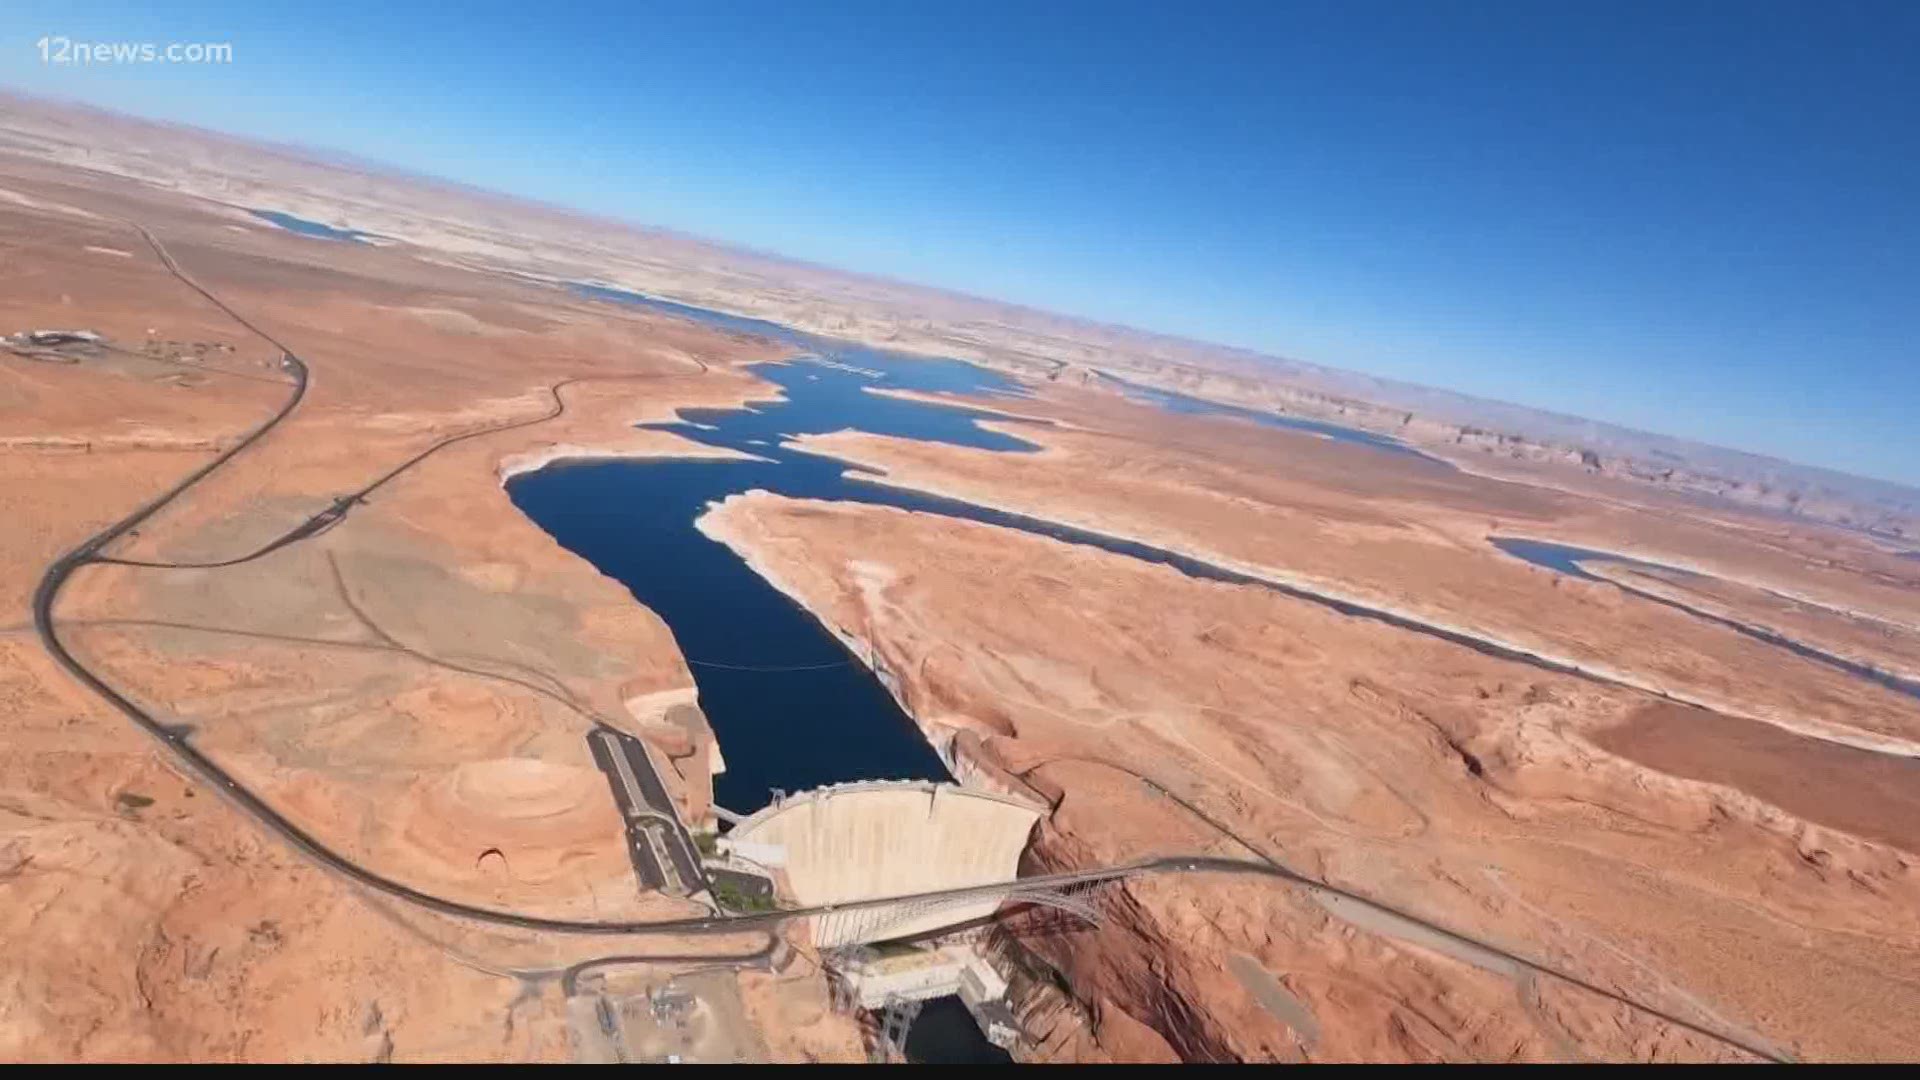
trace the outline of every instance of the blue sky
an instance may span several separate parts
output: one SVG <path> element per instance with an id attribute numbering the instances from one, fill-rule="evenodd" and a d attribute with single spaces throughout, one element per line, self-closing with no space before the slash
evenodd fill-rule
<path id="1" fill-rule="evenodd" d="M 158 5 L 13 2 L 0 33 L 0 83 L 226 130 L 353 152 L 423 172 L 860 270 L 1491 396 L 1912 483 L 1920 474 L 1920 3 L 1602 3 L 908 4 L 474 4 L 462 13 L 340 1 L 280 15 L 255 2 L 209 3 L 168 15 Z M 64 68 L 41 64 L 35 40 L 54 33 L 81 40 L 231 41 L 233 65 Z"/>

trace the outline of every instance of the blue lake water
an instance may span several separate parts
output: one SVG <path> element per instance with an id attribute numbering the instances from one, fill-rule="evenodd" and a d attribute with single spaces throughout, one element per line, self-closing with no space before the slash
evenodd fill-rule
<path id="1" fill-rule="evenodd" d="M 928 1001 L 909 1030 L 904 1047 L 905 1056 L 910 1063 L 967 1064 L 1007 1064 L 1012 1061 L 1010 1055 L 984 1038 L 964 1004 L 957 997 L 949 996 Z"/>
<path id="2" fill-rule="evenodd" d="M 794 435 L 850 429 L 1006 453 L 1031 452 L 1034 444 L 977 426 L 988 413 L 871 395 L 869 386 L 979 394 L 1020 394 L 1017 383 L 957 361 L 928 360 L 796 333 L 784 327 L 591 286 L 575 287 L 583 296 L 640 305 L 725 330 L 773 339 L 827 360 L 880 373 L 873 377 L 805 360 L 752 368 L 783 389 L 786 399 L 733 410 L 682 410 L 679 422 L 656 426 L 698 442 L 737 449 L 768 459 L 754 462 L 657 461 L 561 463 L 508 481 L 508 492 L 518 507 L 565 546 L 620 582 L 668 624 L 688 662 L 729 767 L 714 783 L 717 802 L 747 812 L 765 804 L 772 788 L 795 791 L 830 783 L 872 778 L 947 779 L 942 763 L 869 668 L 865 657 L 853 658 L 823 625 L 764 580 L 724 545 L 706 539 L 692 525 L 709 503 L 759 488 L 789 496 L 883 505 L 980 521 L 1173 567 L 1191 577 L 1260 587 L 1544 670 L 1578 675 L 1569 668 L 1406 618 L 1256 579 L 1151 546 L 861 481 L 859 470 L 780 444 Z M 983 1063 L 1008 1060 L 979 1035 L 962 1005 L 951 999 L 930 1004 L 909 1035 L 908 1056 L 914 1061 Z M 1510 554 L 1571 575 L 1590 578 L 1578 562 L 1620 556 L 1535 541 L 1504 539 L 1495 541 Z M 1427 467 L 1431 459 L 1376 435 L 1366 444 L 1402 455 L 1410 467 Z M 1143 397 L 1181 412 L 1225 408 L 1157 393 Z M 1886 677 L 1854 664 L 1855 673 L 1884 682 Z M 1366 436 L 1325 425 L 1332 437 Z M 1286 419 L 1256 413 L 1247 417 L 1263 423 Z M 1773 641 L 1806 655 L 1794 642 Z"/>
<path id="3" fill-rule="evenodd" d="M 1292 417 L 1243 407 L 1213 402 L 1175 392 L 1145 386 L 1103 374 L 1103 380 L 1120 388 L 1123 394 L 1131 399 L 1155 405 L 1166 411 L 1179 414 L 1228 417 L 1245 420 L 1264 426 L 1323 436 L 1339 442 L 1402 455 L 1443 468 L 1454 468 L 1450 463 L 1421 451 L 1389 436 L 1323 421 Z"/>
<path id="4" fill-rule="evenodd" d="M 772 787 L 791 791 L 864 778 L 945 778 L 945 768 L 863 662 L 854 662 L 828 631 L 725 547 L 702 536 L 692 524 L 710 502 L 756 488 L 796 497 L 885 505 L 985 522 L 1170 566 L 1192 577 L 1261 587 L 1563 674 L 1570 669 L 1405 618 L 1255 579 L 1176 553 L 1048 522 L 859 481 L 859 470 L 779 444 L 789 436 L 848 429 L 1009 453 L 1030 452 L 1032 443 L 978 427 L 976 411 L 865 393 L 870 386 L 983 393 L 1017 393 L 1017 383 L 960 362 L 911 358 L 781 331 L 780 339 L 841 363 L 882 372 L 878 379 L 810 362 L 755 365 L 754 371 L 785 389 L 786 399 L 734 410 L 682 410 L 680 423 L 657 425 L 691 440 L 763 456 L 766 462 L 566 462 L 510 480 L 507 491 L 517 505 L 562 544 L 622 583 L 668 624 L 689 661 L 703 707 L 718 736 L 729 768 L 716 782 L 716 798 L 731 809 L 749 811 L 765 803 Z M 724 328 L 763 333 L 736 320 L 674 305 L 674 310 Z M 659 308 L 659 302 L 603 290 L 607 298 Z"/>
<path id="5" fill-rule="evenodd" d="M 1581 563 L 1608 562 L 1640 570 L 1699 577 L 1694 572 L 1603 551 L 1531 539 L 1499 537 L 1491 539 L 1495 546 L 1518 559 L 1579 579 L 1607 583 L 1639 597 L 1728 628 L 1743 635 L 1878 684 L 1908 696 L 1920 698 L 1920 683 L 1779 635 L 1765 629 L 1723 617 L 1700 608 L 1629 585 L 1611 582 L 1586 570 Z"/>
<path id="6" fill-rule="evenodd" d="M 570 287 L 575 293 L 582 296 L 646 309 L 691 320 L 713 329 L 749 334 L 777 342 L 810 349 L 814 340 L 802 333 L 777 323 L 691 306 L 630 291 L 587 283 L 573 283 Z"/>
<path id="7" fill-rule="evenodd" d="M 754 371 L 783 388 L 786 399 L 732 410 L 682 410 L 679 422 L 657 425 L 697 442 L 737 449 L 766 461 L 566 462 L 510 480 L 507 491 L 518 506 L 557 540 L 627 587 L 670 626 L 693 672 L 702 705 L 720 740 L 729 770 L 716 780 L 716 799 L 733 810 L 750 811 L 767 802 L 771 788 L 795 791 L 830 783 L 872 778 L 943 779 L 946 769 L 861 658 L 851 658 L 833 635 L 725 547 L 702 536 L 692 524 L 711 502 L 756 488 L 794 497 L 885 505 L 987 523 L 1169 566 L 1191 577 L 1260 587 L 1544 670 L 1579 675 L 1571 668 L 1408 618 L 1254 578 L 1162 549 L 1038 520 L 861 481 L 859 470 L 781 444 L 791 436 L 848 429 L 1007 453 L 1028 453 L 1035 447 L 1017 436 L 984 430 L 975 421 L 989 414 L 866 393 L 868 387 L 1017 395 L 1017 383 L 958 361 L 931 360 L 812 337 L 763 323 L 605 289 L 587 294 L 665 311 L 728 330 L 773 338 L 827 360 L 877 372 L 876 378 L 810 361 L 755 365 Z M 1579 559 L 1619 557 L 1535 541 L 1498 540 L 1510 554 L 1584 578 Z M 1743 632 L 1841 667 L 1848 662 L 1736 625 Z M 1848 670 L 1886 684 L 1888 677 L 1856 664 Z"/>
<path id="8" fill-rule="evenodd" d="M 279 211 L 251 209 L 250 214 L 284 229 L 305 236 L 333 240 L 364 243 L 371 234 L 356 230 L 340 229 Z"/>
<path id="9" fill-rule="evenodd" d="M 1688 573 L 1677 569 L 1608 552 L 1569 545 L 1523 538 L 1495 537 L 1491 541 L 1499 550 L 1529 563 L 1551 569 L 1568 576 L 1590 581 L 1606 580 L 1583 569 L 1581 563 L 1595 561 L 1611 562 L 1644 570 L 1654 570 L 1669 573 Z"/>
<path id="10" fill-rule="evenodd" d="M 721 805 L 749 811 L 765 803 L 773 787 L 791 791 L 864 778 L 946 779 L 946 771 L 926 742 L 863 663 L 855 662 L 825 628 L 744 564 L 731 550 L 701 535 L 692 524 L 709 503 L 755 488 L 801 497 L 938 509 L 942 502 L 855 482 L 840 463 L 778 445 L 786 437 L 853 426 L 866 431 L 1011 452 L 1031 451 L 1033 445 L 976 427 L 968 411 L 933 407 L 865 393 L 862 387 L 876 384 L 915 389 L 950 388 L 957 376 L 944 362 L 888 360 L 861 352 L 861 361 L 888 364 L 888 376 L 877 381 L 807 362 L 755 365 L 755 372 L 785 388 L 788 400 L 740 410 L 684 410 L 683 422 L 658 426 L 697 441 L 767 457 L 768 462 L 566 462 L 510 480 L 507 491 L 519 507 L 564 545 L 623 583 L 670 626 L 695 675 L 702 707 L 718 734 L 729 769 L 715 783 Z M 983 390 L 997 385 L 994 376 L 962 365 Z"/>

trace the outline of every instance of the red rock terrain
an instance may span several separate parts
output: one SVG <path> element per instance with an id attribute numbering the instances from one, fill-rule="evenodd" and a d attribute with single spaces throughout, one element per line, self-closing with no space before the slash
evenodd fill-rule
<path id="1" fill-rule="evenodd" d="M 1920 768 L 1910 759 L 1837 748 L 1752 721 L 1717 718 L 1703 727 L 1649 694 L 1545 672 L 1250 587 L 1196 581 L 1168 568 L 1001 529 L 881 508 L 802 502 L 760 493 L 730 499 L 702 522 L 827 623 L 875 647 L 921 726 L 987 777 L 1040 790 L 1056 805 L 1031 856 L 1037 868 L 1074 868 L 1176 853 L 1269 856 L 1311 876 L 1508 949 L 1783 1056 L 1902 1059 L 1920 1051 L 1906 1019 L 1920 1003 L 1906 974 L 1920 957 L 1913 818 Z M 1140 879 L 1108 903 L 1105 929 L 1037 944 L 1097 1019 L 1100 1044 L 1115 1057 L 1209 1059 L 1709 1059 L 1743 1054 L 1620 1004 L 1309 891 L 1242 879 Z M 1870 758 L 1886 777 L 1861 797 L 1861 773 L 1822 753 Z M 1792 798 L 1773 779 L 1795 775 Z"/>
<path id="2" fill-rule="evenodd" d="M 700 940 L 585 938 L 469 926 L 357 888 L 319 868 L 177 765 L 154 741 L 52 664 L 30 625 L 29 595 L 55 557 L 165 489 L 266 418 L 291 393 L 278 350 L 195 290 L 196 284 L 299 353 L 312 372 L 306 398 L 284 424 L 112 549 L 117 558 L 174 563 L 226 560 L 247 552 L 451 435 L 503 429 L 450 445 L 396 476 L 334 529 L 268 556 L 213 570 L 90 565 L 72 578 L 54 613 L 73 654 L 143 708 L 192 729 L 194 745 L 310 834 L 360 865 L 442 898 L 528 914 L 591 920 L 663 918 L 704 908 L 637 889 L 617 812 L 583 738 L 595 721 L 628 729 L 688 762 L 689 777 L 667 776 L 696 812 L 707 800 L 703 724 L 685 722 L 693 683 L 661 622 L 519 515 L 500 486 L 503 473 L 567 453 L 649 455 L 711 452 L 631 425 L 687 405 L 732 404 L 765 391 L 739 364 L 775 355 L 769 347 L 387 248 L 301 239 L 221 207 L 138 184 L 4 160 L 0 173 L 0 330 L 91 329 L 102 345 L 0 352 L 0 722 L 9 751 L 0 767 L 0 932 L 11 954 L 0 982 L 0 1054 L 28 1060 L 563 1059 L 575 1054 L 560 978 L 567 965 L 610 953 L 730 956 L 759 949 L 762 935 Z M 746 1008 L 770 1027 L 764 1051 L 784 1056 L 857 1055 L 853 1028 L 829 1016 L 790 1041 L 777 1021 L 825 992 L 811 968 L 802 981 L 759 977 Z"/>
<path id="3" fill-rule="evenodd" d="M 450 265 L 487 267 L 547 280 L 591 280 L 823 334 L 924 355 L 957 357 L 1062 386 L 1109 376 L 1214 400 L 1324 419 L 1399 436 L 1480 471 L 1550 487 L 1631 500 L 1680 496 L 1704 505 L 1737 505 L 1865 529 L 1902 544 L 1920 534 L 1920 491 L 1761 457 L 1410 384 L 828 268 L 526 204 L 468 189 L 348 167 L 276 147 L 251 145 L 210 132 L 9 97 L 0 124 L 20 158 L 37 166 L 130 178 L 205 201 L 245 225 L 243 207 L 272 208 L 369 232 Z M 0 200 L 33 202 L 32 192 L 0 192 Z"/>
<path id="4" fill-rule="evenodd" d="M 1188 553 L 1219 565 L 1469 633 L 1656 692 L 1821 737 L 1920 753 L 1920 718 L 1912 699 L 1669 608 L 1626 598 L 1612 586 L 1572 580 L 1505 555 L 1490 542 L 1500 536 L 1534 537 L 1611 550 L 1773 587 L 1826 605 L 1833 620 L 1853 611 L 1898 627 L 1920 627 L 1920 564 L 1889 556 L 1866 540 L 1811 527 L 1765 531 L 1754 521 L 1731 529 L 1680 504 L 1651 510 L 1484 478 L 1432 464 L 1239 421 L 1170 416 L 1099 393 L 1055 389 L 1018 406 L 1023 414 L 1055 420 L 1057 427 L 991 423 L 1044 446 L 1035 454 L 1001 454 L 846 432 L 805 438 L 803 446 L 879 470 L 885 481 Z"/>
<path id="5" fill-rule="evenodd" d="M 1049 1000 L 1035 1056 L 1051 1060 L 1722 1059 L 1747 1052 L 1512 960 L 1524 956 L 1775 1057 L 1914 1058 L 1918 715 L 1911 698 L 1602 582 L 1576 581 L 1502 555 L 1492 537 L 1533 537 L 1622 552 L 1694 572 L 1603 571 L 1634 587 L 1898 672 L 1920 658 L 1920 566 L 1864 536 L 1694 497 L 1727 484 L 1705 474 L 1658 480 L 1533 444 L 1313 388 L 1224 351 L 843 275 L 80 110 L 21 108 L 0 119 L 0 330 L 93 329 L 100 345 L 0 350 L 0 803 L 0 1054 L 27 1060 L 589 1059 L 594 989 L 566 994 L 568 966 L 608 955 L 699 955 L 707 961 L 612 965 L 637 988 L 695 965 L 729 969 L 739 1057 L 846 1059 L 860 1050 L 809 958 L 761 971 L 762 937 L 592 939 L 490 928 L 417 910 L 344 881 L 275 838 L 54 665 L 33 632 L 29 598 L 49 562 L 239 440 L 290 392 L 277 349 L 232 312 L 298 352 L 313 372 L 306 399 L 281 427 L 113 548 L 118 558 L 163 563 L 223 562 L 261 547 L 335 500 L 451 438 L 311 539 L 217 570 L 91 565 L 71 579 L 55 614 L 73 653 L 315 836 L 361 865 L 448 899 L 562 919 L 652 918 L 698 908 L 635 888 L 617 817 L 582 736 L 604 722 L 652 743 L 688 816 L 706 813 L 712 747 L 685 663 L 663 622 L 516 512 L 500 479 L 559 457 L 717 453 L 632 424 L 769 393 L 742 365 L 776 355 L 769 344 L 582 297 L 557 282 L 599 279 L 911 350 L 964 355 L 1032 377 L 1033 397 L 992 402 L 1040 453 L 996 454 L 844 433 L 807 441 L 900 484 L 1136 539 L 1537 654 L 1598 678 L 1548 672 L 1250 586 L 1203 582 L 1115 555 L 941 518 L 756 496 L 732 499 L 703 522 L 797 600 L 884 657 L 913 713 L 973 782 L 1033 792 L 1053 807 L 1028 857 L 1034 871 L 1191 853 L 1274 860 L 1353 895 L 1234 876 L 1137 878 L 1105 900 L 1105 927 L 1031 942 L 1078 1001 Z M 1470 467 L 1456 470 L 1239 422 L 1169 416 L 1099 388 L 1107 368 L 1145 381 L 1393 430 Z M 379 245 L 308 240 L 258 222 L 253 205 L 379 232 Z M 1352 897 L 1364 896 L 1500 947 L 1473 947 Z"/>

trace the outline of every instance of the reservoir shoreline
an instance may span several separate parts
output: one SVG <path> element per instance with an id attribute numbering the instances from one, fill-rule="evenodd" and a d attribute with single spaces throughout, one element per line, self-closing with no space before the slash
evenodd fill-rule
<path id="1" fill-rule="evenodd" d="M 915 715 L 885 669 L 873 670 L 879 644 L 824 622 L 763 564 L 747 559 L 704 521 L 712 505 L 755 489 L 801 499 L 840 499 L 977 521 L 1171 566 L 1192 577 L 1263 588 L 1550 672 L 1632 690 L 1858 750 L 1920 758 L 1920 742 L 1794 716 L 1767 714 L 1542 646 L 1459 625 L 1272 567 L 1226 558 L 1173 536 L 1139 534 L 1067 513 L 1044 518 L 978 490 L 963 492 L 886 473 L 872 460 L 817 441 L 827 433 L 845 431 L 1012 453 L 1047 452 L 1019 435 L 1034 430 L 994 410 L 993 403 L 944 400 L 941 395 L 1020 394 L 1023 388 L 994 371 L 961 362 L 903 356 L 773 328 L 777 343 L 821 357 L 819 364 L 789 359 L 752 365 L 750 370 L 778 388 L 736 408 L 677 409 L 677 421 L 644 425 L 642 430 L 672 433 L 705 449 L 693 453 L 633 459 L 587 447 L 553 447 L 502 465 L 499 479 L 517 506 L 555 539 L 622 584 L 667 623 L 699 687 L 699 698 L 731 769 L 715 782 L 718 801 L 745 811 L 761 804 L 770 789 L 792 790 L 875 776 L 929 780 L 973 770 L 955 750 L 956 730 Z M 780 716 L 799 718 L 812 736 L 789 733 L 777 743 L 856 744 L 873 759 L 758 765 L 751 748 Z M 924 759 L 903 747 L 874 748 L 860 718 L 878 710 L 885 727 L 910 729 Z M 721 590 L 716 598 L 663 581 L 662 566 Z M 721 328 L 768 337 L 768 326 L 722 316 Z M 737 632 L 715 632 L 711 608 L 731 606 Z M 642 305 L 700 321 L 699 310 L 647 301 Z M 821 635 L 833 639 L 836 665 L 820 654 Z M 1413 454 L 1396 454 L 1413 467 L 1433 467 Z M 799 670 L 859 667 L 838 676 Z"/>

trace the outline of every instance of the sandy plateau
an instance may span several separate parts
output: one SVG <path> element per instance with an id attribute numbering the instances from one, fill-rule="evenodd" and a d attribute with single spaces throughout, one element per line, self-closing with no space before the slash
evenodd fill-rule
<path id="1" fill-rule="evenodd" d="M 57 665 L 35 632 L 32 594 L 50 563 L 241 440 L 292 392 L 275 338 L 311 369 L 306 397 L 286 421 L 70 579 L 54 614 L 74 656 L 319 840 L 359 865 L 445 899 L 555 920 L 647 920 L 705 910 L 636 886 L 621 821 L 584 736 L 603 723 L 650 743 L 690 821 L 709 810 L 713 746 L 686 662 L 662 620 L 515 510 L 503 479 L 560 459 L 730 454 L 636 424 L 773 393 L 746 365 L 779 355 L 772 343 L 585 297 L 559 281 L 600 280 L 886 346 L 967 357 L 1023 376 L 1032 394 L 980 403 L 1039 452 L 998 453 L 841 431 L 801 445 L 873 469 L 865 478 L 1133 540 L 1551 662 L 1553 670 L 1255 585 L 1208 582 L 1141 560 L 948 517 L 750 492 L 709 511 L 699 524 L 830 627 L 883 657 L 911 714 L 969 782 L 1030 794 L 1050 807 L 1025 858 L 1036 873 L 1197 854 L 1264 859 L 1493 944 L 1783 1058 L 1920 1057 L 1920 700 L 1743 631 L 1754 627 L 1889 674 L 1920 675 L 1920 561 L 1896 554 L 1917 529 L 1912 493 L 1756 485 L 1750 456 L 1713 457 L 1653 478 L 1638 464 L 1345 397 L 1335 373 L 1281 362 L 1271 386 L 1249 356 L 792 264 L 168 128 L 25 103 L 0 120 L 0 331 L 88 329 L 98 343 L 0 349 L 0 1058 L 28 1060 L 582 1059 L 574 966 L 623 955 L 591 978 L 636 984 L 692 968 L 723 989 L 733 1056 L 845 1060 L 864 1052 L 805 947 L 774 963 L 766 936 L 592 938 L 467 922 L 368 891 L 287 845 Z M 1045 1060 L 1719 1060 L 1748 1056 L 1726 1043 L 1324 891 L 1219 875 L 1136 878 L 1108 897 L 1105 924 L 1029 943 L 1076 1000 L 1030 1052 Z M 1170 413 L 1123 397 L 1113 376 L 1392 431 L 1430 456 L 1395 454 L 1238 420 Z M 1595 563 L 1584 581 L 1505 555 L 1495 539 L 1555 540 L 1674 567 Z M 266 225 L 247 208 L 273 207 L 378 234 L 379 244 L 312 239 Z M 330 527 L 280 548 L 275 538 L 389 474 Z"/>
<path id="2" fill-rule="evenodd" d="M 559 976 L 569 964 L 607 954 L 751 954 L 765 938 L 590 940 L 473 927 L 375 898 L 321 871 L 174 767 L 152 741 L 54 666 L 30 626 L 30 596 L 45 565 L 93 532 L 152 498 L 268 416 L 290 392 L 278 352 L 172 275 L 132 222 L 146 226 L 192 279 L 303 356 L 313 373 L 306 400 L 280 428 L 113 549 L 118 558 L 155 562 L 218 562 L 244 555 L 446 436 L 567 409 L 556 419 L 450 445 L 380 488 L 333 530 L 258 559 L 215 570 L 88 566 L 62 594 L 57 615 L 73 652 L 143 707 L 192 728 L 195 745 L 320 840 L 370 868 L 446 898 L 536 915 L 643 920 L 705 909 L 636 889 L 618 815 L 584 738 L 596 721 L 648 738 L 694 781 L 667 776 L 695 811 L 708 799 L 704 728 L 663 720 L 670 705 L 693 700 L 693 683 L 660 620 L 517 513 L 500 486 L 503 475 L 560 455 L 709 455 L 715 451 L 631 426 L 688 405 L 733 405 L 769 389 L 738 366 L 774 355 L 770 346 L 572 298 L 565 291 L 439 266 L 398 249 L 310 240 L 261 225 L 235 230 L 226 214 L 134 183 L 22 167 L 3 184 L 24 195 L 0 209 L 0 327 L 96 330 L 107 343 L 54 355 L 0 353 L 0 718 L 8 751 L 0 768 L 0 927 L 10 957 L 0 977 L 0 1054 L 13 1059 L 566 1058 L 571 1055 Z M 816 1016 L 794 1044 L 769 1020 L 771 1053 L 858 1055 L 855 1033 Z M 753 1015 L 789 1016 L 825 993 L 815 971 L 811 988 L 764 975 L 746 997 Z"/>
<path id="3" fill-rule="evenodd" d="M 984 781 L 1040 791 L 1056 806 L 1029 856 L 1038 870 L 1193 852 L 1245 856 L 1248 846 L 1312 876 L 1561 966 L 1687 1017 L 1809 1057 L 1910 1057 L 1920 1049 L 1906 1020 L 1920 1004 L 1908 974 L 1920 960 L 1920 891 L 1914 879 L 1920 762 L 1788 736 L 1770 725 L 1700 715 L 1648 695 L 1502 661 L 1252 587 L 1203 582 L 1125 557 L 936 516 L 753 494 L 731 498 L 702 522 L 828 623 L 876 646 L 930 738 L 951 743 Z M 1286 888 L 1181 878 L 1130 887 L 1104 929 L 1040 945 L 1095 1012 L 1106 1049 L 1121 1057 L 1388 1059 L 1716 1058 L 1726 1049 L 1565 986 L 1455 957 L 1426 940 L 1338 914 Z M 1228 961 L 1244 954 L 1281 984 L 1312 1024 L 1275 1014 Z M 1193 804 L 1205 818 L 1161 795 L 1142 778 Z M 1746 755 L 1729 762 L 1716 739 Z"/>
<path id="4" fill-rule="evenodd" d="M 1791 1057 L 1909 1058 L 1920 1050 L 1905 1020 L 1920 1004 L 1909 975 L 1920 958 L 1920 831 L 1920 706 L 1912 697 L 1654 601 L 1526 564 L 1491 545 L 1493 536 L 1549 538 L 1688 568 L 1682 575 L 1593 562 L 1596 572 L 1890 671 L 1906 670 L 1920 640 L 1920 569 L 1858 536 L 1644 496 L 1632 504 L 1495 481 L 1434 464 L 1235 420 L 1169 416 L 1106 394 L 1051 386 L 1014 410 L 1051 426 L 990 424 L 1042 444 L 1042 452 L 1017 456 L 852 433 L 807 438 L 806 446 L 882 471 L 877 480 L 1137 540 L 1556 660 L 1602 678 L 1556 673 L 1250 586 L 1206 582 L 1119 555 L 929 515 L 748 495 L 731 499 L 701 522 L 822 620 L 877 649 L 923 728 L 984 782 L 1038 790 L 1056 805 L 1031 856 L 1037 870 L 1191 850 L 1270 856 L 1297 870 L 1533 957 Z M 1088 1003 L 1115 1055 L 1214 1058 L 1701 1058 L 1727 1051 L 1544 977 L 1516 977 L 1279 889 L 1167 879 L 1133 889 L 1106 930 L 1041 947 Z M 1246 978 L 1253 961 L 1304 1011 L 1276 1010 Z"/>
<path id="5" fill-rule="evenodd" d="M 1556 540 L 1702 570 L 1733 582 L 1768 582 L 1812 601 L 1802 613 L 1816 641 L 1843 634 L 1863 615 L 1903 637 L 1920 625 L 1920 563 L 1891 556 L 1869 541 L 1807 524 L 1729 530 L 1674 507 L 1653 510 L 1492 480 L 1448 467 L 1240 421 L 1166 415 L 1104 393 L 1054 387 L 1020 406 L 1022 413 L 1056 420 L 1055 426 L 987 424 L 1044 444 L 1041 454 L 1005 455 L 849 432 L 805 437 L 802 446 L 880 471 L 879 482 L 928 491 L 1168 549 L 1239 571 L 1466 633 L 1681 700 L 1771 722 L 1797 732 L 1920 755 L 1920 713 L 1914 699 L 1656 604 L 1633 602 L 1610 586 L 1573 580 L 1505 555 L 1488 541 L 1502 535 Z M 1874 653 L 1893 661 L 1906 648 L 1897 642 Z"/>

